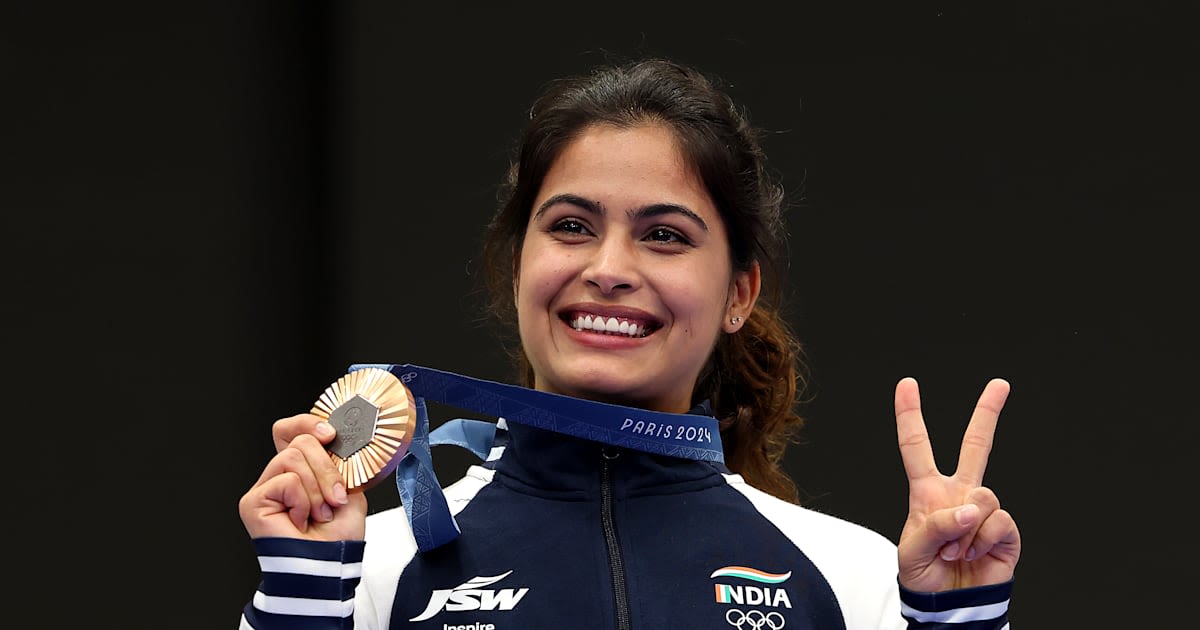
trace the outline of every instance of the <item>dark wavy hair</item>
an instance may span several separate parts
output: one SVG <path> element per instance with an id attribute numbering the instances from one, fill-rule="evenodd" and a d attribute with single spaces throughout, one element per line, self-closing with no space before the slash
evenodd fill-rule
<path id="1" fill-rule="evenodd" d="M 746 272 L 757 261 L 762 271 L 762 290 L 754 310 L 738 333 L 721 335 L 694 388 L 693 404 L 708 398 L 720 423 L 727 466 L 753 485 L 783 499 L 798 503 L 795 484 L 780 466 L 781 457 L 803 422 L 795 407 L 806 383 L 802 348 L 781 314 L 781 269 L 786 233 L 782 218 L 785 192 L 767 165 L 759 131 L 714 79 L 694 68 L 667 59 L 645 59 L 597 67 L 589 74 L 552 81 L 535 101 L 499 194 L 499 206 L 485 232 L 482 256 L 490 312 L 502 322 L 516 322 L 513 280 L 532 206 L 548 170 L 567 145 L 595 125 L 629 128 L 651 124 L 671 129 L 688 161 L 694 166 L 727 227 L 733 269 Z M 523 385 L 532 386 L 533 372 L 519 343 L 509 344 Z"/>

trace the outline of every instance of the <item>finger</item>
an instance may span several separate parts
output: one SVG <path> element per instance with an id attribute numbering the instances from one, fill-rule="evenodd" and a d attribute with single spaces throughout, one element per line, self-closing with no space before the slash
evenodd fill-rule
<path id="1" fill-rule="evenodd" d="M 311 510 L 310 495 L 305 489 L 299 475 L 288 471 L 271 477 L 261 484 L 257 485 L 246 494 L 239 503 L 239 512 L 247 530 L 252 538 L 267 536 L 288 536 L 296 533 L 282 527 L 281 523 L 272 518 L 281 513 L 287 513 L 288 522 L 299 532 L 305 531 Z"/>
<path id="2" fill-rule="evenodd" d="M 954 561 L 960 559 L 967 548 L 962 541 L 981 521 L 981 515 L 978 506 L 970 503 L 945 509 L 934 512 L 926 523 L 926 527 L 929 531 L 926 539 L 928 544 L 937 548 L 938 555 L 945 561 Z"/>
<path id="3" fill-rule="evenodd" d="M 921 410 L 919 391 L 916 380 L 910 377 L 906 377 L 897 383 L 895 395 L 895 406 L 898 441 L 902 460 L 907 475 L 910 481 L 933 475 L 939 475 Z"/>
<path id="4" fill-rule="evenodd" d="M 976 524 L 956 540 L 958 552 L 965 558 L 969 556 L 974 545 L 980 524 L 984 521 L 994 512 L 1000 509 L 999 499 L 991 489 L 984 487 L 978 487 L 969 492 L 965 498 L 963 505 L 971 504 L 977 507 L 979 516 L 976 520 Z"/>
<path id="5" fill-rule="evenodd" d="M 902 545 L 902 554 L 910 558 L 925 558 L 932 559 L 939 556 L 943 559 L 954 560 L 961 556 L 963 549 L 959 541 L 963 536 L 977 526 L 981 520 L 978 506 L 969 503 L 939 510 L 926 514 L 917 527 L 911 530 L 906 524 Z"/>
<path id="6" fill-rule="evenodd" d="M 277 477 L 295 477 L 295 484 L 307 495 L 306 505 L 314 506 L 320 512 L 311 514 L 304 514 L 304 519 L 327 521 L 332 517 L 331 511 L 324 500 L 316 473 L 312 469 L 302 451 L 297 448 L 287 448 L 270 461 L 257 482 L 255 488 L 267 486 L 276 482 Z"/>
<path id="7" fill-rule="evenodd" d="M 311 435 L 303 434 L 293 440 L 289 446 L 274 457 L 265 468 L 256 485 L 260 485 L 277 476 L 287 473 L 296 475 L 315 509 L 312 518 L 324 522 L 332 518 L 331 506 L 345 505 L 346 495 L 341 478 L 324 447 Z"/>
<path id="8" fill-rule="evenodd" d="M 272 436 L 277 453 L 283 450 L 298 436 L 305 434 L 314 435 L 323 445 L 332 440 L 336 432 L 326 419 L 310 413 L 305 413 L 278 420 L 272 425 Z"/>
<path id="9" fill-rule="evenodd" d="M 323 445 L 312 436 L 307 434 L 303 434 L 294 439 L 290 447 L 298 450 L 303 454 L 305 462 L 315 476 L 318 487 L 313 498 L 314 503 L 320 502 L 325 507 L 346 505 L 348 498 L 343 480 L 337 469 Z M 322 517 L 327 515 L 328 509 L 321 510 Z M 325 521 L 330 518 L 320 518 Z"/>
<path id="10" fill-rule="evenodd" d="M 976 486 L 982 485 L 985 471 L 992 446 L 994 434 L 1000 412 L 1004 405 L 1010 389 L 1009 382 L 999 378 L 989 381 L 979 399 L 963 437 L 958 464 L 955 476 L 965 483 Z"/>
<path id="11" fill-rule="evenodd" d="M 1020 551 L 1020 536 L 1014 519 L 1007 511 L 1000 509 L 989 514 L 979 527 L 972 543 L 965 553 L 965 560 L 972 561 L 987 554 L 998 555 L 1011 555 L 1014 562 Z"/>

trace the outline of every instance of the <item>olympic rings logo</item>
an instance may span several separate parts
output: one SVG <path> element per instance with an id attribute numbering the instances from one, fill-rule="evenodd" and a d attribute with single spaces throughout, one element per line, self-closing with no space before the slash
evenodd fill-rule
<path id="1" fill-rule="evenodd" d="M 758 610 L 752 610 L 745 612 L 738 609 L 729 609 L 725 616 L 728 623 L 739 630 L 781 630 L 785 624 L 785 620 L 781 613 L 777 612 L 764 613 Z"/>

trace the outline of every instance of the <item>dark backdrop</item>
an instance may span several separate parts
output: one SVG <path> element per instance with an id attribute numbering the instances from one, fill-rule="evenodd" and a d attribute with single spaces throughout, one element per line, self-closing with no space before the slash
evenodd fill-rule
<path id="1" fill-rule="evenodd" d="M 766 147 L 792 193 L 788 316 L 807 346 L 813 373 L 804 439 L 786 459 L 809 506 L 870 526 L 895 540 L 904 517 L 906 487 L 894 441 L 891 396 L 899 377 L 918 377 L 939 461 L 950 470 L 971 405 L 987 379 L 1000 375 L 1013 383 L 986 480 L 1018 519 L 1025 540 L 1011 616 L 1023 627 L 1164 626 L 1190 617 L 1195 421 L 1192 327 L 1196 54 L 1182 17 L 1145 4 L 1093 3 L 1080 10 L 924 2 L 778 8 L 749 4 L 670 7 L 524 3 L 521 10 L 391 3 L 47 3 L 7 6 L 0 13 L 0 79 L 3 83 L 3 350 L 11 460 L 4 527 L 10 552 L 6 619 L 53 627 L 232 628 L 257 583 L 257 568 L 235 506 L 271 454 L 270 422 L 306 408 L 352 362 L 411 362 L 504 381 L 512 375 L 473 285 L 479 234 L 494 205 L 495 187 L 532 95 L 545 81 L 618 55 L 648 52 L 677 57 L 724 77 L 757 123 L 771 130 Z M 469 460 L 438 448 L 441 480 L 454 479 Z M 397 504 L 390 482 L 371 491 L 373 510 Z"/>

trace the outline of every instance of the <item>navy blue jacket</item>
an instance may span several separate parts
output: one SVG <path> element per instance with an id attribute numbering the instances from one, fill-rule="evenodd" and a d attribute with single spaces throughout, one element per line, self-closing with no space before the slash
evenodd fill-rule
<path id="1" fill-rule="evenodd" d="M 418 554 L 403 509 L 397 508 L 368 516 L 366 540 L 326 543 L 274 538 L 255 540 L 263 571 L 263 583 L 241 618 L 241 628 L 406 628 L 439 630 L 652 629 L 736 628 L 744 630 L 931 628 L 993 629 L 1006 627 L 1011 583 L 939 594 L 908 593 L 897 585 L 896 546 L 884 536 L 853 523 L 782 501 L 750 486 L 721 465 L 626 450 L 514 424 L 499 433 L 491 457 L 445 490 L 462 535 L 444 547 Z"/>

